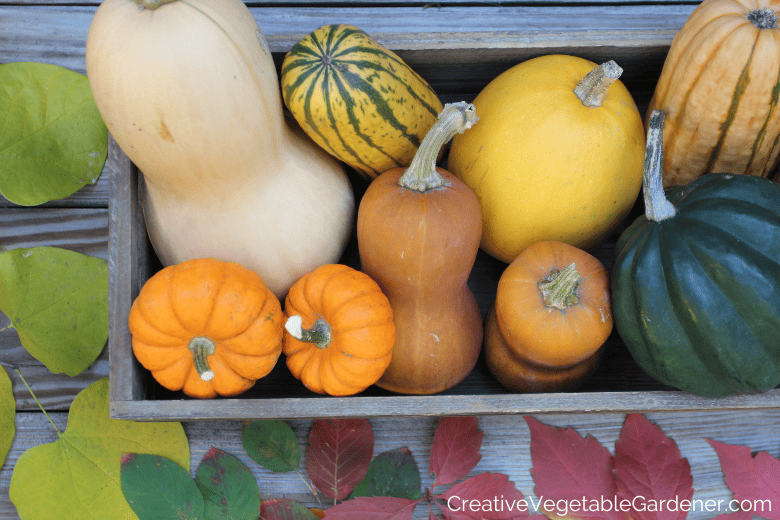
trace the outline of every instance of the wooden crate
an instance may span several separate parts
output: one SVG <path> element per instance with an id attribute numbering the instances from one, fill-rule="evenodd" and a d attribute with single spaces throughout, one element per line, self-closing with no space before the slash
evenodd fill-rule
<path id="1" fill-rule="evenodd" d="M 127 321 L 130 305 L 148 276 L 160 267 L 147 239 L 139 201 L 144 179 L 130 161 L 112 141 L 108 161 L 110 180 L 109 207 L 110 339 L 111 412 L 113 417 L 138 420 L 213 420 L 220 419 L 469 415 L 562 412 L 611 412 L 756 408 L 780 408 L 779 390 L 758 395 L 713 399 L 701 398 L 663 386 L 645 374 L 631 358 L 615 331 L 610 337 L 601 367 L 589 382 L 577 392 L 546 394 L 514 394 L 504 389 L 491 377 L 482 360 L 464 382 L 443 393 L 431 396 L 399 396 L 373 387 L 358 396 L 339 398 L 312 394 L 288 373 L 282 357 L 273 372 L 245 394 L 233 399 L 196 400 L 164 389 L 133 358 Z M 346 23 L 361 27 L 394 51 L 431 83 L 444 102 L 469 101 L 494 77 L 514 64 L 539 55 L 561 53 L 577 55 L 599 63 L 614 58 L 624 69 L 623 79 L 644 114 L 672 38 L 681 27 L 695 5 L 635 5 L 624 3 L 598 7 L 582 5 L 563 7 L 552 4 L 524 6 L 459 6 L 457 2 L 447 7 L 308 8 L 298 7 L 251 8 L 279 64 L 286 51 L 308 32 L 327 23 Z M 469 282 L 484 314 L 493 300 L 503 264 L 480 252 Z M 608 267 L 612 267 L 615 238 L 620 230 L 594 253 Z M 341 262 L 360 267 L 354 237 Z M 353 184 L 359 189 L 361 182 L 355 177 Z"/>

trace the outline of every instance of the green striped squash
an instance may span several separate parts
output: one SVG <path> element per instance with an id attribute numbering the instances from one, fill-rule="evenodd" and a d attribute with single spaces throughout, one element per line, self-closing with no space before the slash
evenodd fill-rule
<path id="1" fill-rule="evenodd" d="M 293 46 L 282 64 L 281 80 L 283 97 L 286 105 L 305 132 L 324 149 L 370 180 L 391 168 L 408 166 L 423 138 L 435 121 L 443 106 L 433 89 L 398 56 L 378 43 L 360 29 L 347 25 L 329 25 L 317 29 Z"/>
<path id="2" fill-rule="evenodd" d="M 777 107 L 780 91 L 780 36 L 777 21 L 780 0 L 704 0 L 692 13 L 673 40 L 647 114 L 659 108 L 667 115 L 664 133 L 664 182 L 665 186 L 685 184 L 706 173 L 720 172 L 778 178 L 774 170 L 780 151 L 780 112 Z"/>

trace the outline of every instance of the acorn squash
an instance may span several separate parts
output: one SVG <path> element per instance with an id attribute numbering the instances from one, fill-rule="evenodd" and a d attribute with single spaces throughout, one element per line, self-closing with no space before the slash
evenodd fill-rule
<path id="1" fill-rule="evenodd" d="M 644 184 L 646 215 L 639 217 L 619 238 L 612 282 L 613 310 L 616 328 L 636 361 L 647 373 L 664 383 L 704 397 L 767 391 L 780 383 L 780 186 L 762 177 L 728 174 L 705 174 L 686 186 L 676 186 L 664 197 L 661 175 L 663 111 L 653 111 L 649 125 Z"/>

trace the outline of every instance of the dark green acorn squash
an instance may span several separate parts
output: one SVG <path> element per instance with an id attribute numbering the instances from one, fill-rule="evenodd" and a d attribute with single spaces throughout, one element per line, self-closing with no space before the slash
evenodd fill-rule
<path id="1" fill-rule="evenodd" d="M 640 216 L 619 238 L 612 282 L 613 310 L 616 328 L 636 361 L 649 374 L 663 383 L 698 395 L 716 397 L 742 393 L 764 392 L 780 384 L 780 185 L 759 177 L 729 174 L 707 174 L 684 186 L 675 186 L 665 197 L 662 185 L 662 146 L 663 112 L 654 111 L 649 125 L 644 177 L 645 216 Z"/>

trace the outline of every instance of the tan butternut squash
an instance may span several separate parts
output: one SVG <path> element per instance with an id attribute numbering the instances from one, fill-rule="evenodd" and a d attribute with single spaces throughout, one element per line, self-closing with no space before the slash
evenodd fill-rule
<path id="1" fill-rule="evenodd" d="M 145 176 L 144 212 L 151 241 L 163 265 L 175 264 L 191 258 L 211 257 L 236 262 L 257 272 L 276 295 L 282 298 L 294 281 L 322 264 L 337 262 L 349 237 L 354 214 L 354 196 L 342 165 L 285 122 L 276 70 L 268 47 L 252 15 L 240 0 L 138 0 L 106 0 L 100 5 L 89 29 L 86 52 L 87 72 L 95 100 L 112 136 Z"/>

